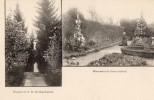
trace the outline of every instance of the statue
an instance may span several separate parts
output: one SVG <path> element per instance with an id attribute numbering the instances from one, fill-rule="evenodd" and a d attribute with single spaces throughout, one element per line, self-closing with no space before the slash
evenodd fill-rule
<path id="1" fill-rule="evenodd" d="M 37 42 L 38 41 L 34 40 L 33 45 L 33 49 L 36 50 L 36 46 Z"/>
<path id="2" fill-rule="evenodd" d="M 81 27 L 80 29 L 81 25 L 81 21 L 79 17 L 78 10 L 77 12 L 77 19 L 75 21 L 76 25 L 75 28 L 74 37 L 75 45 L 79 48 L 80 48 L 84 47 L 85 43 L 85 39 L 82 33 L 81 32 Z"/>
<path id="3" fill-rule="evenodd" d="M 142 15 L 141 14 L 141 18 L 139 20 L 138 18 L 136 29 L 134 33 L 133 41 L 132 42 L 130 46 L 128 46 L 121 48 L 122 53 L 127 54 L 125 55 L 130 55 L 142 57 L 147 58 L 154 58 L 154 52 L 153 52 L 154 50 L 152 46 L 153 46 L 152 43 L 153 39 L 152 41 L 152 37 L 151 35 L 148 31 L 147 25 Z"/>
<path id="4" fill-rule="evenodd" d="M 34 70 L 32 71 L 38 73 L 39 72 L 38 68 L 38 64 L 36 62 L 34 65 Z"/>
<path id="5" fill-rule="evenodd" d="M 128 38 L 126 35 L 126 32 L 123 32 L 122 41 L 120 42 L 122 42 L 120 46 L 127 46 L 127 42 Z"/>

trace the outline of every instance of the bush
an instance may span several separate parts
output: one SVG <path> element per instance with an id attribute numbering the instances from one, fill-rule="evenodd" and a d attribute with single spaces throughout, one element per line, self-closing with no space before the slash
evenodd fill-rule
<path id="1" fill-rule="evenodd" d="M 96 43 L 97 42 L 93 40 L 89 40 L 88 45 L 91 46 L 95 45 Z"/>
<path id="2" fill-rule="evenodd" d="M 47 50 L 44 56 L 45 59 L 47 63 L 46 83 L 47 81 L 48 85 L 53 86 L 61 86 L 61 78 L 62 80 L 61 76 L 62 70 L 61 72 L 62 64 L 62 44 L 61 29 L 61 23 L 59 20 L 59 25 L 56 27 L 58 27 L 56 32 L 53 37 L 49 38 L 51 39 L 50 42 L 49 48 Z"/>
<path id="3" fill-rule="evenodd" d="M 19 86 L 23 83 L 22 82 L 24 75 L 25 67 L 27 64 L 27 60 L 29 55 L 26 51 L 26 53 L 17 52 L 19 53 L 14 57 L 13 57 L 6 55 L 6 62 L 5 71 L 6 79 L 5 77 L 6 81 L 4 82 L 6 82 L 6 86 Z"/>
<path id="4" fill-rule="evenodd" d="M 26 36 L 26 31 L 24 27 L 23 26 L 24 22 L 23 21 L 19 22 L 17 22 L 17 20 L 11 18 L 11 16 L 8 16 L 6 20 L 6 26 L 5 35 L 6 33 L 5 40 L 5 72 L 5 76 L 6 76 L 5 80 L 6 86 L 19 86 L 21 85 L 24 74 L 25 66 L 26 66 L 29 55 L 28 51 L 30 44 L 27 39 Z"/>
<path id="5" fill-rule="evenodd" d="M 20 65 L 18 62 L 16 65 L 12 65 L 10 70 L 6 72 L 6 86 L 20 86 L 22 83 L 24 75 L 24 65 Z M 6 70 L 8 70 L 7 68 Z"/>
<path id="6" fill-rule="evenodd" d="M 61 85 L 62 81 L 61 83 L 62 79 L 62 74 L 61 69 L 57 69 L 53 70 L 49 68 L 52 66 L 49 65 L 47 70 L 46 81 L 49 86 L 61 86 L 62 84 Z"/>

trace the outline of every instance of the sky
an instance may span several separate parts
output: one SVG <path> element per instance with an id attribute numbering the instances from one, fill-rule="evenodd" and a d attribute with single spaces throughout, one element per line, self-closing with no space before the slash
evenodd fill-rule
<path id="1" fill-rule="evenodd" d="M 13 13 L 17 3 L 18 3 L 22 13 L 24 17 L 26 26 L 28 26 L 28 32 L 31 33 L 32 31 L 35 32 L 34 29 L 35 31 L 35 27 L 33 26 L 34 22 L 35 18 L 36 20 L 35 16 L 37 16 L 37 11 L 36 13 L 37 7 L 36 9 L 37 5 L 37 2 L 40 0 L 6 0 L 6 15 L 9 15 L 7 14 L 12 12 Z M 57 13 L 59 16 L 61 13 L 61 0 L 55 0 L 55 7 L 59 9 Z"/>
<path id="2" fill-rule="evenodd" d="M 154 0 L 62 0 L 62 13 L 66 13 L 70 8 L 77 7 L 84 15 L 86 19 L 90 18 L 88 13 L 88 9 L 90 8 L 94 8 L 97 13 L 99 16 L 99 17 L 103 19 L 104 18 L 112 17 L 114 23 L 115 22 L 120 22 L 118 21 L 122 18 L 129 19 L 135 19 L 140 17 L 141 12 L 143 12 L 143 15 L 147 23 L 154 23 Z M 35 16 L 37 16 L 36 8 L 37 6 L 36 2 L 40 1 L 38 0 L 6 0 L 6 14 L 7 14 L 15 9 L 16 2 L 17 3 L 19 3 L 19 5 L 25 19 L 26 26 L 28 26 L 28 32 L 31 33 L 35 28 L 33 25 L 35 18 Z M 55 0 L 55 6 L 60 10 L 56 13 L 59 14 L 61 13 L 61 0 Z"/>
<path id="3" fill-rule="evenodd" d="M 70 8 L 75 7 L 76 7 L 84 14 L 85 18 L 90 18 L 88 13 L 88 9 L 91 8 L 95 9 L 95 10 L 99 16 L 99 17 L 103 18 L 107 18 L 112 17 L 113 21 L 114 22 L 118 22 L 121 18 L 130 19 L 135 19 L 140 17 L 141 13 L 142 12 L 143 12 L 143 16 L 148 24 L 149 24 L 154 22 L 154 0 L 62 0 L 62 4 L 63 4 L 62 8 L 62 12 L 64 13 L 68 11 Z"/>

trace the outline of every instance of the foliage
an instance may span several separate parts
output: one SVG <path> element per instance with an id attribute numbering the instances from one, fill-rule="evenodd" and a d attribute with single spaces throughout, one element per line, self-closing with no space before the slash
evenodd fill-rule
<path id="1" fill-rule="evenodd" d="M 95 9 L 91 7 L 89 7 L 88 12 L 91 18 L 91 20 L 98 21 L 99 18 L 97 13 Z"/>
<path id="2" fill-rule="evenodd" d="M 79 15 L 81 22 L 81 32 L 85 38 L 86 42 L 86 43 L 85 47 L 89 49 L 98 46 L 103 45 L 112 41 L 113 42 L 118 40 L 120 41 L 122 35 L 123 29 L 122 27 L 113 25 L 105 24 L 101 24 L 100 22 L 92 20 L 85 19 L 82 13 L 80 12 L 79 11 Z M 64 14 L 63 15 L 63 20 L 62 24 L 63 28 L 63 49 L 66 51 L 72 52 L 73 50 L 72 46 L 73 42 L 72 42 L 74 30 L 75 29 L 75 25 L 76 13 L 77 9 L 75 8 L 73 8 Z"/>
<path id="3" fill-rule="evenodd" d="M 75 28 L 76 24 L 75 21 L 77 18 L 77 8 L 73 8 L 71 9 L 66 13 L 63 15 L 62 25 L 63 29 L 63 38 L 64 44 L 63 42 L 64 48 L 67 50 L 71 50 L 72 52 L 74 45 L 75 47 L 74 42 L 74 36 Z M 85 33 L 83 29 L 87 28 L 86 27 L 86 21 L 82 13 L 80 12 L 78 12 L 80 20 L 81 20 L 81 32 L 83 35 L 84 37 L 84 33 Z"/>
<path id="4" fill-rule="evenodd" d="M 88 43 L 91 47 L 92 46 L 96 44 L 96 41 L 91 39 L 91 41 L 90 39 Z"/>
<path id="5" fill-rule="evenodd" d="M 48 48 L 50 41 L 49 37 L 55 36 L 54 35 L 54 34 L 57 30 L 56 31 L 56 27 L 59 23 L 59 18 L 56 13 L 57 13 L 58 9 L 56 8 L 55 7 L 55 1 L 53 0 L 40 0 L 38 3 L 38 16 L 35 18 L 37 18 L 35 22 L 35 24 L 34 24 L 37 29 L 36 31 L 37 35 L 37 41 L 38 39 L 37 46 L 37 55 L 38 55 L 37 57 L 38 67 L 41 73 L 44 73 L 46 69 L 47 64 L 46 63 L 44 60 L 43 56 L 44 54 L 44 50 L 45 52 Z"/>
<path id="6" fill-rule="evenodd" d="M 150 35 L 154 37 L 154 24 L 150 24 L 148 25 L 149 33 Z"/>
<path id="7" fill-rule="evenodd" d="M 130 37 L 131 40 L 132 38 L 134 35 L 134 34 L 137 24 L 137 20 L 136 19 L 130 20 L 126 19 L 122 19 L 120 20 L 120 24 L 123 28 L 124 26 L 124 30 L 126 33 L 126 35 Z M 153 24 L 149 24 L 146 30 L 146 32 L 152 36 L 154 36 L 154 25 Z"/>
<path id="8" fill-rule="evenodd" d="M 29 49 L 29 42 L 27 41 L 26 34 L 26 30 L 24 30 L 24 26 L 23 28 L 24 22 L 22 21 L 18 22 L 16 19 L 12 19 L 11 16 L 12 15 L 8 15 L 6 19 L 6 23 L 5 38 L 5 59 L 6 65 L 5 69 L 6 73 L 6 86 L 19 86 L 21 83 L 22 82 L 24 69 L 27 63 L 27 58 L 28 60 L 29 55 L 27 50 Z"/>
<path id="9" fill-rule="evenodd" d="M 122 31 L 123 33 L 123 28 L 118 26 L 110 25 L 106 24 L 102 24 L 98 22 L 87 20 L 87 28 L 85 30 L 85 36 L 87 41 L 91 40 L 91 39 L 95 41 L 96 42 L 98 43 L 96 44 L 100 44 L 106 41 L 112 41 L 118 39 L 122 38 L 121 37 Z"/>
<path id="10" fill-rule="evenodd" d="M 37 18 L 34 25 L 36 26 L 37 30 L 37 34 L 38 44 L 37 48 L 39 55 L 43 56 L 44 52 L 45 51 L 47 50 L 49 43 L 50 39 L 49 41 L 49 37 L 51 37 L 55 34 L 53 34 L 55 30 L 56 29 L 54 29 L 56 25 L 57 27 L 58 22 L 58 18 L 56 14 L 56 13 L 58 9 L 56 9 L 54 5 L 55 5 L 55 1 L 53 0 L 40 0 L 40 2 L 38 2 L 38 16 L 35 18 Z"/>
<path id="11" fill-rule="evenodd" d="M 88 66 L 137 66 L 146 65 L 146 61 L 141 58 L 140 58 L 136 56 L 130 56 L 118 53 L 111 53 L 113 54 L 109 54 L 104 56 L 98 60 L 93 61 L 88 64 Z"/>
<path id="12" fill-rule="evenodd" d="M 132 40 L 132 38 L 134 35 L 135 30 L 137 25 L 137 23 L 136 19 L 132 20 L 125 19 L 121 19 L 120 22 L 120 24 L 123 28 L 124 26 L 124 31 L 125 31 L 127 36 L 129 36 Z"/>
<path id="13" fill-rule="evenodd" d="M 27 31 L 27 27 L 25 27 L 25 20 L 24 20 L 22 12 L 20 10 L 18 2 L 16 5 L 16 8 L 14 12 L 14 17 L 13 15 L 15 21 L 16 20 L 18 22 L 23 22 L 21 24 L 22 28 L 26 33 Z"/>
<path id="14" fill-rule="evenodd" d="M 34 35 L 35 34 L 31 33 L 30 37 L 29 41 L 30 39 L 30 45 L 28 50 L 29 56 L 26 68 L 25 69 L 26 72 L 30 72 L 33 71 L 33 67 L 31 67 L 35 65 L 34 64 L 36 61 L 36 50 L 34 50 L 33 46 L 34 48 L 34 38 L 35 40 Z"/>
<path id="15" fill-rule="evenodd" d="M 60 23 L 56 26 L 56 30 L 53 37 L 50 37 L 51 41 L 50 39 L 50 44 L 48 49 L 47 50 L 45 55 L 44 56 L 44 57 L 48 64 L 47 71 L 47 78 L 46 76 L 48 84 L 54 86 L 52 85 L 60 86 L 61 84 L 61 75 L 62 59 L 62 41 L 61 26 L 61 21 L 58 22 Z"/>

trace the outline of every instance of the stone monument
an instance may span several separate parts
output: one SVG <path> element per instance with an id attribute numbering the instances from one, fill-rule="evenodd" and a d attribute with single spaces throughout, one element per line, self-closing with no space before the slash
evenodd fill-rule
<path id="1" fill-rule="evenodd" d="M 154 58 L 154 49 L 152 45 L 152 37 L 149 32 L 148 29 L 147 24 L 144 19 L 143 16 L 143 15 L 142 13 L 140 19 L 137 20 L 137 24 L 134 34 L 133 40 L 130 46 L 128 46 L 121 48 L 122 53 L 129 55 L 138 56 L 146 58 Z"/>
<path id="2" fill-rule="evenodd" d="M 134 35 L 135 35 L 133 39 L 132 45 L 137 46 L 144 46 L 144 48 L 148 48 L 146 47 L 151 46 L 152 42 L 150 42 L 151 38 L 150 34 L 148 32 L 147 24 L 144 19 L 142 13 L 140 19 L 137 20 L 137 27 L 136 27 Z"/>
<path id="3" fill-rule="evenodd" d="M 85 44 L 85 39 L 82 33 L 81 32 L 81 21 L 79 17 L 79 13 L 77 9 L 77 19 L 75 21 L 76 27 L 75 25 L 75 30 L 74 35 L 75 45 L 79 48 L 83 47 Z"/>

